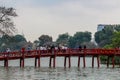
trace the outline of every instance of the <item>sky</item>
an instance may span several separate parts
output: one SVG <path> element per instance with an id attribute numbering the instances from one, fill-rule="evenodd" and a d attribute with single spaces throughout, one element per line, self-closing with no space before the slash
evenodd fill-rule
<path id="1" fill-rule="evenodd" d="M 20 34 L 24 33 L 25 37 L 28 41 L 32 41 L 39 39 L 37 38 L 44 34 L 47 35 L 52 36 L 54 41 L 57 39 L 59 34 L 62 34 L 68 32 L 71 36 L 78 32 L 83 31 L 81 32 L 87 31 L 92 32 L 92 36 L 94 36 L 94 34 L 97 30 L 97 25 L 100 24 L 119 24 L 120 22 L 120 0 L 0 0 L 0 6 L 12 7 L 16 9 L 16 13 L 19 15 L 13 19 L 16 27 L 18 29 L 18 33 Z"/>

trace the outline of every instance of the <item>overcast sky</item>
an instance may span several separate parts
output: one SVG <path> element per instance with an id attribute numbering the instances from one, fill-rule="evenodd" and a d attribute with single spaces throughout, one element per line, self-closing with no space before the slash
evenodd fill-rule
<path id="1" fill-rule="evenodd" d="M 3 6 L 13 7 L 15 8 L 18 15 L 19 16 L 15 18 L 14 21 L 19 33 L 22 33 L 22 31 L 27 39 L 28 40 L 33 41 L 39 39 L 37 38 L 43 34 L 45 34 L 53 37 L 53 41 L 54 39 L 55 41 L 59 34 L 62 34 L 67 32 L 71 35 L 79 31 L 88 31 L 92 32 L 92 36 L 96 32 L 98 23 L 99 24 L 119 24 L 120 22 L 120 0 L 0 0 L 0 5 Z"/>

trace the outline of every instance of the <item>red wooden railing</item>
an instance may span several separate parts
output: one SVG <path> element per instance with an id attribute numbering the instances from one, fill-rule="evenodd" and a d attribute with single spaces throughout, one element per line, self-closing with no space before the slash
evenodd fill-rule
<path id="1" fill-rule="evenodd" d="M 49 65 L 51 68 L 51 62 L 53 58 L 53 67 L 55 67 L 56 57 L 65 57 L 64 63 L 64 67 L 66 67 L 66 60 L 68 57 L 69 66 L 70 68 L 71 64 L 70 57 L 74 56 L 78 57 L 78 68 L 80 65 L 80 57 L 83 57 L 83 66 L 86 67 L 85 61 L 85 57 L 87 56 L 91 56 L 92 58 L 92 67 L 94 67 L 94 57 L 97 57 L 98 67 L 100 66 L 99 56 L 108 56 L 108 58 L 109 59 L 109 57 L 112 57 L 113 68 L 115 64 L 115 60 L 114 56 L 120 56 L 120 49 L 70 49 L 69 47 L 69 49 L 53 50 L 33 50 L 27 51 L 24 49 L 20 50 L 22 51 L 12 52 L 4 52 L 0 53 L 0 59 L 1 61 L 4 60 L 4 66 L 7 67 L 8 67 L 8 60 L 20 59 L 20 66 L 23 67 L 24 67 L 24 59 L 27 58 L 35 58 L 35 66 L 37 66 L 37 61 L 38 63 L 39 68 L 40 66 L 40 58 L 43 57 L 50 57 L 50 61 Z M 107 65 L 108 67 L 109 62 L 110 61 L 108 60 Z"/>

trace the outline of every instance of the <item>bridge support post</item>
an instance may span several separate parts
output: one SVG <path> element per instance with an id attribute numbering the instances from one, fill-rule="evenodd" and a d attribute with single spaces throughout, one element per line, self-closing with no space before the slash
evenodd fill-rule
<path id="1" fill-rule="evenodd" d="M 97 65 L 99 69 L 100 65 L 100 62 L 99 55 L 95 56 L 92 56 L 92 68 L 94 68 L 94 59 L 96 56 L 97 60 Z"/>
<path id="2" fill-rule="evenodd" d="M 99 69 L 100 66 L 100 58 L 98 54 L 97 59 L 97 63 Z"/>
<path id="3" fill-rule="evenodd" d="M 38 67 L 40 67 L 40 56 L 38 59 Z"/>
<path id="4" fill-rule="evenodd" d="M 85 55 L 83 57 L 83 66 L 85 69 L 86 66 Z"/>
<path id="5" fill-rule="evenodd" d="M 22 48 L 22 52 L 21 53 L 22 55 L 20 59 L 20 67 L 24 67 L 24 62 L 25 54 L 24 56 L 25 52 L 25 48 Z"/>
<path id="6" fill-rule="evenodd" d="M 66 57 L 65 55 L 64 62 L 64 66 L 66 69 Z"/>
<path id="7" fill-rule="evenodd" d="M 40 67 L 40 57 L 35 57 L 35 67 Z"/>
<path id="8" fill-rule="evenodd" d="M 9 53 L 5 53 L 4 58 L 5 56 L 4 63 L 4 67 L 8 68 L 6 67 L 8 67 L 8 63 Z"/>
<path id="9" fill-rule="evenodd" d="M 56 53 L 57 53 L 54 48 L 53 46 L 52 49 L 50 50 L 52 50 L 51 54 L 54 54 L 50 56 L 49 65 L 50 68 L 51 66 L 52 60 L 53 58 L 53 66 L 55 69 L 56 65 Z"/>
<path id="10" fill-rule="evenodd" d="M 108 55 L 107 62 L 107 68 L 109 68 L 109 57 Z"/>
<path id="11" fill-rule="evenodd" d="M 20 67 L 24 67 L 24 58 L 21 58 L 20 61 Z"/>
<path id="12" fill-rule="evenodd" d="M 35 67 L 37 67 L 37 64 L 39 68 L 40 66 L 40 59 L 41 55 L 40 50 L 35 52 L 38 52 L 36 53 L 38 56 L 39 57 L 35 57 Z"/>
<path id="13" fill-rule="evenodd" d="M 71 59 L 69 55 L 69 69 L 71 66 Z"/>
<path id="14" fill-rule="evenodd" d="M 68 66 L 70 69 L 71 65 L 71 60 L 70 56 L 65 56 L 64 61 L 64 66 L 66 69 L 66 61 L 68 57 Z"/>
<path id="15" fill-rule="evenodd" d="M 35 67 L 37 67 L 37 57 L 35 57 Z"/>
<path id="16" fill-rule="evenodd" d="M 80 55 L 78 58 L 78 67 L 80 67 Z"/>
<path id="17" fill-rule="evenodd" d="M 49 62 L 49 67 L 51 67 L 52 59 L 53 61 L 53 66 L 55 69 L 56 65 L 56 57 L 54 56 L 55 57 L 51 56 Z"/>
<path id="18" fill-rule="evenodd" d="M 20 59 L 20 67 L 24 67 L 24 62 L 25 54 L 24 56 L 25 52 L 25 48 L 22 48 L 22 52 L 21 53 L 22 55 Z"/>
<path id="19" fill-rule="evenodd" d="M 53 66 L 55 69 L 56 65 L 55 67 L 56 61 L 56 57 L 53 57 Z"/>
<path id="20" fill-rule="evenodd" d="M 4 67 L 6 67 L 7 69 L 8 65 L 8 59 L 5 59 L 4 62 Z"/>
<path id="21" fill-rule="evenodd" d="M 92 56 L 92 68 L 94 68 L 94 56 Z"/>
<path id="22" fill-rule="evenodd" d="M 20 58 L 20 68 L 22 65 L 22 60 Z"/>
<path id="23" fill-rule="evenodd" d="M 51 67 L 51 63 L 52 59 L 51 56 L 49 62 L 49 67 Z"/>
<path id="24" fill-rule="evenodd" d="M 113 56 L 112 59 L 112 63 L 113 67 L 112 65 L 113 69 L 115 65 L 115 61 L 114 57 L 116 56 Z"/>

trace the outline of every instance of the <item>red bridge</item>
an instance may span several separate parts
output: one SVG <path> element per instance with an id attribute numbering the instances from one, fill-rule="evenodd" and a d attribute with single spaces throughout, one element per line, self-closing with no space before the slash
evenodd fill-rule
<path id="1" fill-rule="evenodd" d="M 85 58 L 88 57 L 92 57 L 92 67 L 94 67 L 94 59 L 96 56 L 97 60 L 97 65 L 99 69 L 100 65 L 100 56 L 107 56 L 107 67 L 109 67 L 109 62 L 111 57 L 112 58 L 111 61 L 112 59 L 111 63 L 112 61 L 112 66 L 114 69 L 115 65 L 115 56 L 116 56 L 120 57 L 120 50 L 118 49 L 74 49 L 58 50 L 39 50 L 25 51 L 23 48 L 22 51 L 18 52 L 8 52 L 0 53 L 0 61 L 4 61 L 4 67 L 8 67 L 8 61 L 11 60 L 19 59 L 20 61 L 20 67 L 24 67 L 24 59 L 29 58 L 35 58 L 35 67 L 40 67 L 40 61 L 41 63 L 40 58 L 43 57 L 48 57 L 50 58 L 49 63 L 49 67 L 53 67 L 52 66 L 53 65 L 54 68 L 56 65 L 56 57 L 64 57 L 64 67 L 66 67 L 66 62 L 68 57 L 68 63 L 69 63 L 68 67 L 71 67 L 71 57 L 76 56 L 74 57 L 78 57 L 78 67 L 80 67 L 80 57 L 84 58 L 83 59 L 82 62 L 83 60 L 83 67 L 86 67 L 86 62 Z M 51 63 L 54 63 L 52 65 L 51 64 Z"/>

